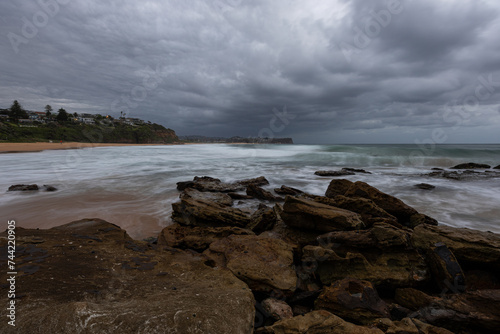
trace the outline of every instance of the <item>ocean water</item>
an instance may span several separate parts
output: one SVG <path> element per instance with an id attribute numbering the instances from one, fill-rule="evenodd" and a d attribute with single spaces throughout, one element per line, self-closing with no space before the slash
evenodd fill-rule
<path id="1" fill-rule="evenodd" d="M 207 145 L 190 145 L 88 148 L 79 150 L 49 151 L 30 153 L 0 154 L 0 210 L 2 214 L 1 229 L 7 228 L 7 220 L 15 219 L 18 226 L 29 228 L 48 228 L 84 218 L 101 218 L 120 226 L 136 239 L 154 236 L 170 223 L 171 204 L 178 200 L 177 182 L 190 180 L 195 176 L 212 176 L 228 182 L 261 176 L 265 176 L 271 184 L 265 187 L 269 190 L 284 185 L 295 187 L 316 195 L 324 195 L 329 183 L 333 178 L 313 175 L 316 170 L 337 170 L 344 167 L 361 168 L 372 172 L 343 177 L 353 181 L 363 181 L 401 199 L 421 212 L 433 217 L 442 224 L 500 233 L 500 178 L 480 178 L 461 181 L 425 176 L 433 167 L 448 168 L 460 163 L 471 162 L 484 163 L 494 166 L 500 165 L 500 145 L 446 145 L 419 147 L 412 145 L 242 145 L 211 144 Z M 34 193 L 6 192 L 11 184 L 50 184 L 58 188 L 57 192 L 38 192 Z M 437 187 L 427 192 L 413 186 L 419 183 L 429 183 Z"/>

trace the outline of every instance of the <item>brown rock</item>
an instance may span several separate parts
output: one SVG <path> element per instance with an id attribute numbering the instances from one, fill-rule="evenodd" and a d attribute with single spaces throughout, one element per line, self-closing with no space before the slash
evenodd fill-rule
<path id="1" fill-rule="evenodd" d="M 348 197 L 360 197 L 370 199 L 381 208 L 398 219 L 399 223 L 409 226 L 411 216 L 419 213 L 415 209 L 407 205 L 402 201 L 395 197 L 380 191 L 364 182 L 357 181 L 349 188 L 345 194 Z"/>
<path id="2" fill-rule="evenodd" d="M 265 231 L 273 229 L 277 221 L 277 216 L 275 208 L 267 207 L 266 205 L 262 205 L 251 217 L 251 223 L 246 227 L 258 234 L 259 234 Z"/>
<path id="3" fill-rule="evenodd" d="M 395 295 L 395 299 L 397 303 L 409 309 L 414 311 L 427 306 L 431 304 L 434 301 L 438 298 L 432 297 L 421 291 L 416 289 L 410 288 L 400 288 L 396 290 Z"/>
<path id="4" fill-rule="evenodd" d="M 166 329 L 176 333 L 252 333 L 255 310 L 253 293 L 228 270 L 208 267 L 203 257 L 178 250 L 166 251 L 155 249 L 145 242 L 132 240 L 125 232 L 117 226 L 98 219 L 89 219 L 75 222 L 47 230 L 16 229 L 16 261 L 18 274 L 16 278 L 16 327 L 2 325 L 2 333 L 163 333 Z M 6 232 L 0 235 L 0 247 L 7 248 Z M 0 316 L 7 322 L 7 307 L 1 307 Z M 6 270 L 2 270 L 0 277 L 6 283 Z"/>
<path id="5" fill-rule="evenodd" d="M 465 276 L 457 260 L 451 251 L 447 248 L 445 244 L 440 242 L 433 245 L 427 253 L 427 259 L 434 279 L 438 287 L 440 287 L 443 291 L 456 293 L 465 291 Z"/>
<path id="6" fill-rule="evenodd" d="M 285 301 L 272 298 L 268 298 L 262 301 L 262 307 L 274 320 L 278 321 L 293 318 L 293 313 L 292 309 Z"/>
<path id="7" fill-rule="evenodd" d="M 255 178 L 236 182 L 241 185 L 246 187 L 251 184 L 256 186 L 260 186 L 269 185 L 269 181 L 263 176 L 262 176 Z"/>
<path id="8" fill-rule="evenodd" d="M 279 188 L 275 188 L 274 190 L 277 194 L 282 195 L 293 195 L 291 196 L 302 194 L 303 192 L 304 191 L 295 188 L 284 186 L 286 185 L 283 185 Z"/>
<path id="9" fill-rule="evenodd" d="M 342 280 L 337 281 L 330 286 L 325 288 L 315 303 L 315 308 L 329 311 L 348 321 L 351 321 L 358 324 L 366 324 L 370 323 L 377 318 L 384 318 L 389 316 L 388 305 L 379 297 L 377 292 L 370 282 L 356 279 L 347 278 Z"/>
<path id="10" fill-rule="evenodd" d="M 371 200 L 363 198 L 352 198 L 340 195 L 331 198 L 320 196 L 308 196 L 313 200 L 320 203 L 329 205 L 354 212 L 360 215 L 363 221 L 367 226 L 371 226 L 376 222 L 386 222 L 392 225 L 400 226 L 397 221 L 397 219 L 378 206 Z"/>
<path id="11" fill-rule="evenodd" d="M 410 316 L 431 324 L 443 327 L 449 330 L 465 333 L 492 333 L 497 332 L 500 327 L 500 290 L 480 290 L 476 291 L 452 295 L 434 302 L 433 304 L 414 313 Z"/>
<path id="12" fill-rule="evenodd" d="M 487 271 L 500 271 L 500 235 L 494 233 L 488 232 L 477 231 L 465 228 L 456 228 L 445 226 L 438 226 L 420 225 L 415 228 L 411 240 L 414 247 L 424 250 L 428 250 L 436 243 L 443 242 L 453 253 L 464 270 L 483 269 Z"/>
<path id="13" fill-rule="evenodd" d="M 354 183 L 351 181 L 344 179 L 335 179 L 330 182 L 330 183 L 326 191 L 325 196 L 331 198 L 332 198 L 338 195 L 344 195 L 347 191 Z"/>
<path id="14" fill-rule="evenodd" d="M 193 181 L 179 182 L 177 184 L 177 189 L 181 191 L 186 189 L 191 188 L 204 192 L 236 192 L 245 188 L 240 184 L 228 183 L 224 183 L 219 179 L 214 178 L 206 176 L 202 177 L 194 177 Z"/>
<path id="15" fill-rule="evenodd" d="M 269 201 L 281 201 L 284 199 L 283 198 L 275 196 L 271 193 L 269 191 L 265 190 L 262 188 L 253 184 L 249 184 L 247 187 L 246 191 L 247 195 L 256 198 Z"/>
<path id="16" fill-rule="evenodd" d="M 302 316 L 297 316 L 293 318 L 280 321 L 271 326 L 259 329 L 254 333 L 259 334 L 383 334 L 383 332 L 376 328 L 371 328 L 359 326 L 345 321 L 335 315 L 323 310 L 318 310 L 306 314 Z"/>
<path id="17" fill-rule="evenodd" d="M 344 230 L 361 229 L 364 225 L 358 214 L 346 210 L 315 202 L 310 200 L 287 196 L 285 202 L 281 216 L 283 220 L 288 226 L 326 232 Z"/>
<path id="18" fill-rule="evenodd" d="M 354 231 L 346 231 L 332 232 L 322 235 L 317 238 L 319 244 L 325 247 L 334 246 L 336 251 L 344 251 L 364 249 L 374 249 L 387 250 L 390 248 L 400 248 L 407 249 L 410 245 L 410 233 L 404 229 L 400 229 L 388 224 L 378 223 L 368 230 Z"/>
<path id="19" fill-rule="evenodd" d="M 217 194 L 203 193 L 193 189 L 186 189 L 180 196 L 180 202 L 171 204 L 173 209 L 172 215 L 172 219 L 179 224 L 191 226 L 200 226 L 204 227 L 208 226 L 217 227 L 232 226 L 244 228 L 251 222 L 249 215 L 240 209 L 232 208 L 227 205 L 232 199 L 228 196 L 224 194 Z M 222 201 L 221 196 L 227 196 L 226 202 Z"/>
<path id="20" fill-rule="evenodd" d="M 348 252 L 344 254 L 337 254 L 334 250 L 328 249 L 318 246 L 307 246 L 303 248 L 302 267 L 308 268 L 310 272 L 320 278 L 321 282 L 326 285 L 342 279 L 346 277 L 350 277 L 369 281 L 376 286 L 383 286 L 387 288 L 417 286 L 426 282 L 429 278 L 429 270 L 424 259 L 418 252 L 409 250 L 391 251 L 390 252 L 370 250 L 366 252 Z"/>
<path id="21" fill-rule="evenodd" d="M 210 257 L 220 266 L 228 267 L 236 276 L 248 284 L 252 290 L 259 291 L 280 293 L 281 291 L 288 293 L 295 291 L 297 281 L 297 277 L 293 265 L 293 255 L 291 246 L 280 240 L 256 236 L 232 235 L 228 237 L 212 243 L 206 253 Z"/>
<path id="22" fill-rule="evenodd" d="M 485 164 L 481 164 L 470 162 L 468 163 L 466 163 L 460 164 L 450 168 L 451 169 L 489 169 L 492 167 L 489 165 Z"/>
<path id="23" fill-rule="evenodd" d="M 190 227 L 177 224 L 173 224 L 163 229 L 158 238 L 158 246 L 168 246 L 173 248 L 186 249 L 192 249 L 201 252 L 208 248 L 211 243 L 234 234 L 237 235 L 251 235 L 255 234 L 251 230 L 234 227 L 197 227 L 199 226 Z"/>

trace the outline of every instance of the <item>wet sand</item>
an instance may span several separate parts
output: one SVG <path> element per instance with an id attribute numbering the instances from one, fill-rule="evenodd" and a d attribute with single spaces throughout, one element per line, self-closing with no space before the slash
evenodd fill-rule
<path id="1" fill-rule="evenodd" d="M 34 152 L 38 152 L 46 150 L 57 150 L 74 149 L 89 148 L 98 147 L 121 146 L 141 146 L 164 145 L 176 145 L 174 144 L 142 144 L 100 143 L 90 143 L 68 142 L 62 142 L 64 143 L 56 142 L 52 143 L 46 142 L 37 142 L 35 143 L 0 143 L 0 153 L 13 153 Z"/>

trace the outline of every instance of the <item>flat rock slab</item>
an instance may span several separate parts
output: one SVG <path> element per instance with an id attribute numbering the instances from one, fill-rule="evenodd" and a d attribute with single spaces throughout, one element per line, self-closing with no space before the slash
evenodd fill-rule
<path id="1" fill-rule="evenodd" d="M 2 333 L 217 333 L 253 333 L 254 297 L 247 285 L 237 278 L 229 270 L 213 268 L 205 264 L 206 259 L 183 251 L 154 249 L 146 243 L 133 240 L 118 226 L 96 219 L 75 222 L 47 230 L 16 229 L 17 244 L 16 261 L 18 274 L 16 278 L 16 327 L 2 325 Z M 0 279 L 6 283 L 6 259 L 2 257 Z M 6 247 L 6 232 L 1 234 L 0 244 L 3 255 Z M 0 302 L 7 306 L 7 293 L 4 287 Z M 7 318 L 6 307 L 2 307 L 0 314 L 5 322 Z"/>

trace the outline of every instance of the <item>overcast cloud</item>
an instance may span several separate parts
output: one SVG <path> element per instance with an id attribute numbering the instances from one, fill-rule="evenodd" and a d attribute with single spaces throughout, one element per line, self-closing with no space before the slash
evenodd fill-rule
<path id="1" fill-rule="evenodd" d="M 272 135 L 277 137 L 292 136 L 297 143 L 408 143 L 431 141 L 446 143 L 461 142 L 500 142 L 500 2 L 480 0 L 324 0 L 167 0 L 136 1 L 126 0 L 8 0 L 0 2 L 1 52 L 0 107 L 8 108 L 15 98 L 27 109 L 41 111 L 46 104 L 72 112 L 84 112 L 119 115 L 122 110 L 130 116 L 153 121 L 174 129 L 179 135 L 238 136 Z"/>

